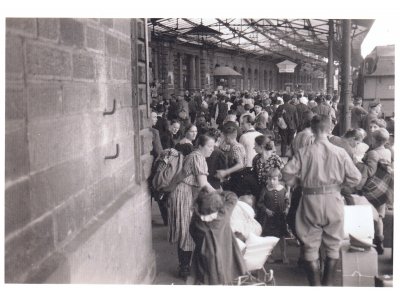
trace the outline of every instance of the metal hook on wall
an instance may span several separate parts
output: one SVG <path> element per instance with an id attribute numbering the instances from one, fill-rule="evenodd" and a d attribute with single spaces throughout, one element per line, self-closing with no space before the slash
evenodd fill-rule
<path id="1" fill-rule="evenodd" d="M 111 111 L 106 111 L 106 109 L 103 113 L 103 117 L 105 115 L 111 115 L 115 113 L 116 107 L 116 101 L 117 100 L 113 99 L 113 106 Z"/>
<path id="2" fill-rule="evenodd" d="M 119 145 L 117 142 L 116 147 L 116 154 L 111 156 L 107 156 L 106 155 L 105 160 L 110 159 L 114 159 L 118 158 L 119 154 Z"/>

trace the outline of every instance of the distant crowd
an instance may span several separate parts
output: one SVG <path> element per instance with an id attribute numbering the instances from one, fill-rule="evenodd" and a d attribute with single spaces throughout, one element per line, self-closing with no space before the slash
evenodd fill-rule
<path id="1" fill-rule="evenodd" d="M 295 238 L 302 247 L 298 263 L 305 269 L 310 285 L 331 285 L 339 251 L 339 245 L 343 235 L 343 205 L 361 204 L 362 200 L 374 208 L 375 242 L 379 254 L 383 253 L 383 220 L 386 210 L 392 207 L 394 123 L 394 116 L 384 118 L 381 102 L 373 101 L 364 109 L 362 98 L 354 98 L 351 107 L 351 128 L 339 136 L 342 111 L 339 96 L 319 93 L 263 91 L 239 91 L 224 89 L 212 92 L 186 92 L 180 96 L 156 100 L 151 103 L 154 163 L 149 181 L 153 199 L 158 202 L 164 224 L 169 226 L 168 237 L 170 242 L 177 245 L 180 276 L 198 284 L 227 284 L 247 271 L 242 256 L 249 234 L 260 236 L 275 236 L 279 238 L 283 264 L 289 262 L 286 253 L 286 239 Z M 325 245 L 327 256 L 323 277 L 319 279 L 318 251 L 321 244 Z M 378 176 L 388 185 L 382 192 L 370 191 Z M 171 180 L 165 172 L 167 167 L 178 174 Z M 218 253 L 222 248 L 225 254 L 222 258 Z M 380 175 L 381 170 L 385 170 L 384 175 Z"/>

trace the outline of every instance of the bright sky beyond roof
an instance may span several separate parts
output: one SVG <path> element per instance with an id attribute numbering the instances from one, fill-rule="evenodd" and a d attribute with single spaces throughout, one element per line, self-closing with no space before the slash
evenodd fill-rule
<path id="1" fill-rule="evenodd" d="M 386 19 L 376 19 L 369 32 L 363 42 L 361 48 L 361 53 L 364 58 L 377 46 L 394 45 L 397 38 L 396 33 L 396 22 L 391 18 Z"/>

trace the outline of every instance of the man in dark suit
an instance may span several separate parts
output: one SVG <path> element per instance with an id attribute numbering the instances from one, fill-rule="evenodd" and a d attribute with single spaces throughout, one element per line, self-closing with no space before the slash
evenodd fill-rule
<path id="1" fill-rule="evenodd" d="M 309 107 L 304 102 L 304 100 L 301 94 L 298 94 L 296 98 L 295 102 L 298 118 L 299 123 L 298 124 L 297 132 L 298 132 L 302 131 L 305 127 L 304 124 L 304 120 L 302 117 L 306 112 L 311 111 Z"/>
<path id="2" fill-rule="evenodd" d="M 228 111 L 228 106 L 226 102 L 227 99 L 228 98 L 223 95 L 218 95 L 219 98 L 217 104 L 216 103 L 217 107 L 218 114 L 216 120 L 217 125 L 222 126 L 225 119 L 227 115 Z"/>
<path id="3" fill-rule="evenodd" d="M 286 151 L 288 146 L 290 146 L 292 142 L 299 123 L 298 118 L 296 107 L 292 104 L 288 103 L 291 98 L 289 94 L 283 94 L 283 98 L 284 104 L 279 106 L 276 111 L 273 118 L 273 122 L 278 126 L 278 130 L 281 137 L 281 156 L 286 156 Z M 281 116 L 286 124 L 286 128 L 279 126 L 278 120 Z"/>

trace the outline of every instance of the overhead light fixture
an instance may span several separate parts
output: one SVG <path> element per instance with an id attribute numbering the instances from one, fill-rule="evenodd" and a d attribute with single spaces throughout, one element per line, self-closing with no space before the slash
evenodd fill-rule
<path id="1" fill-rule="evenodd" d="M 208 27 L 202 24 L 202 20 L 201 23 L 201 24 L 196 25 L 196 26 L 185 33 L 185 35 L 190 35 L 207 36 L 212 36 L 221 35 L 222 33 L 218 31 Z"/>

